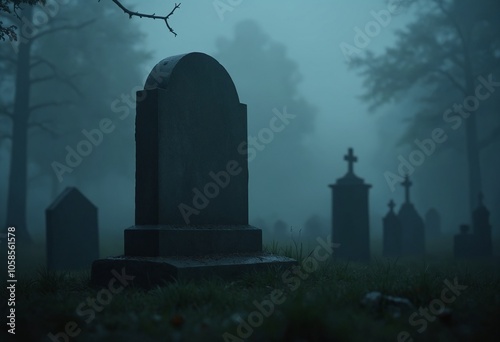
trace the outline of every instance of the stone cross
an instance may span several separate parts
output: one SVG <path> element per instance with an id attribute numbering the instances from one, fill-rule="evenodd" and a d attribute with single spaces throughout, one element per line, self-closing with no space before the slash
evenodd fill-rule
<path id="1" fill-rule="evenodd" d="M 353 163 L 357 161 L 357 157 L 354 156 L 352 148 L 348 148 L 348 154 L 343 157 L 348 163 L 348 172 L 341 178 L 337 179 L 336 183 L 328 186 L 332 189 L 332 242 L 340 245 L 334 256 L 345 259 L 356 261 L 370 261 L 369 194 L 370 184 L 366 184 L 363 179 L 355 175 L 353 171 Z"/>
<path id="2" fill-rule="evenodd" d="M 409 175 L 406 175 L 405 178 L 404 182 L 402 184 L 405 189 L 405 202 L 408 203 L 410 202 L 410 187 L 412 186 L 412 182 L 409 179 Z"/>
<path id="3" fill-rule="evenodd" d="M 398 217 L 394 212 L 395 204 L 392 198 L 388 204 L 389 211 L 383 219 L 383 257 L 401 257 L 402 241 L 402 230 L 401 223 Z"/>
<path id="4" fill-rule="evenodd" d="M 397 216 L 401 222 L 402 232 L 402 247 L 401 251 L 403 256 L 423 256 L 425 253 L 425 225 L 424 221 L 414 206 L 410 201 L 410 188 L 412 184 L 407 174 L 403 183 L 402 184 L 405 189 L 405 201 L 401 206 Z"/>
<path id="5" fill-rule="evenodd" d="M 348 171 L 351 175 L 353 172 L 353 164 L 358 160 L 356 156 L 354 156 L 352 147 L 348 149 L 348 154 L 344 156 L 344 160 L 348 162 Z"/>

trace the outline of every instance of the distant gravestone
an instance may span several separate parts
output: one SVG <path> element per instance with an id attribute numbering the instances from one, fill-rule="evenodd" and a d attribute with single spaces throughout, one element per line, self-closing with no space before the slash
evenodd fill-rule
<path id="1" fill-rule="evenodd" d="M 368 197 L 370 185 L 365 183 L 363 179 L 356 176 L 353 170 L 353 165 L 357 160 L 353 153 L 353 149 L 349 148 L 348 153 L 344 158 L 348 164 L 348 170 L 345 176 L 337 180 L 336 183 L 329 186 L 332 190 L 332 227 L 333 231 L 332 240 L 333 244 L 340 244 L 335 254 L 336 257 L 357 261 L 368 261 L 370 257 L 369 209 Z"/>
<path id="2" fill-rule="evenodd" d="M 255 218 L 250 221 L 250 224 L 255 227 L 259 227 L 262 230 L 263 240 L 268 242 L 272 239 L 273 233 L 271 229 L 267 223 L 263 218 L 257 217 L 259 218 Z"/>
<path id="3" fill-rule="evenodd" d="M 402 256 L 423 256 L 425 253 L 425 225 L 423 220 L 418 213 L 413 205 L 410 201 L 410 188 L 412 184 L 409 179 L 409 176 L 406 176 L 404 181 L 402 184 L 405 189 L 405 200 L 398 213 L 398 217 L 401 223 L 402 229 L 402 246 L 401 248 Z"/>
<path id="4" fill-rule="evenodd" d="M 221 276 L 235 276 L 247 271 L 271 265 L 289 266 L 296 262 L 292 259 L 264 254 L 262 250 L 262 231 L 248 224 L 248 160 L 245 151 L 247 144 L 247 110 L 245 104 L 240 103 L 236 87 L 224 67 L 211 57 L 202 53 L 190 53 L 164 59 L 156 65 L 148 77 L 144 90 L 137 93 L 136 120 L 136 171 L 135 226 L 125 230 L 125 256 L 94 261 L 92 272 L 92 280 L 94 284 L 106 285 L 112 270 L 123 267 L 135 276 L 134 284 L 146 287 L 180 278 L 191 279 L 214 275 Z"/>
<path id="5" fill-rule="evenodd" d="M 398 217 L 394 211 L 395 204 L 392 199 L 389 203 L 389 211 L 383 219 L 383 257 L 401 257 L 402 230 L 401 223 Z"/>
<path id="6" fill-rule="evenodd" d="M 273 230 L 273 240 L 278 241 L 286 241 L 290 236 L 290 230 L 287 224 L 282 220 L 278 220 L 274 223 Z"/>
<path id="7" fill-rule="evenodd" d="M 97 208 L 77 189 L 73 187 L 67 187 L 46 210 L 46 234 L 47 268 L 50 270 L 63 270 L 65 271 L 87 269 L 91 267 L 92 262 L 99 256 L 98 227 Z"/>
<path id="8" fill-rule="evenodd" d="M 311 215 L 306 221 L 304 225 L 304 237 L 308 238 L 309 239 L 315 239 L 320 236 L 325 236 L 327 229 L 326 231 L 327 223 L 323 218 L 318 215 Z"/>
<path id="9" fill-rule="evenodd" d="M 490 215 L 489 211 L 486 207 L 483 202 L 483 195 L 481 192 L 479 195 L 478 206 L 473 213 L 473 234 L 475 238 L 476 242 L 476 255 L 483 257 L 492 257 L 492 228 L 489 219 Z"/>
<path id="10" fill-rule="evenodd" d="M 461 233 L 454 236 L 454 255 L 459 258 L 482 257 L 491 257 L 493 253 L 492 248 L 491 226 L 489 220 L 490 213 L 483 203 L 483 196 L 480 192 L 479 197 L 479 204 L 473 213 L 473 230 L 472 234 L 469 234 L 469 225 L 463 225 L 460 227 Z"/>
<path id="11" fill-rule="evenodd" d="M 439 237 L 441 234 L 441 217 L 439 213 L 435 208 L 430 208 L 427 212 L 425 216 L 426 238 L 432 238 Z"/>
<path id="12" fill-rule="evenodd" d="M 460 233 L 454 236 L 454 256 L 457 258 L 466 258 L 473 257 L 475 252 L 474 249 L 474 236 L 469 233 L 470 227 L 467 225 L 460 225 Z"/>

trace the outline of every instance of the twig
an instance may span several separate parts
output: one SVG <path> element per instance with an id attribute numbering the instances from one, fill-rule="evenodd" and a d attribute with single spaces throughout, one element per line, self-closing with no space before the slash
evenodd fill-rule
<path id="1" fill-rule="evenodd" d="M 154 13 L 152 14 L 147 14 L 138 12 L 134 12 L 125 7 L 119 0 L 112 0 L 115 4 L 127 14 L 129 15 L 129 18 L 136 16 L 140 18 L 149 18 L 154 20 L 158 19 L 164 21 L 166 25 L 170 32 L 176 36 L 177 36 L 177 34 L 168 23 L 168 20 L 173 13 L 179 8 L 180 8 L 181 3 L 177 4 L 175 2 L 174 7 L 168 15 L 164 16 L 159 16 Z M 97 1 L 100 2 L 100 0 Z"/>

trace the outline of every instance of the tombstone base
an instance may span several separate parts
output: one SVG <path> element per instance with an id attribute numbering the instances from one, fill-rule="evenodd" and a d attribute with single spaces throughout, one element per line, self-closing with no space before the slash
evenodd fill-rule
<path id="1" fill-rule="evenodd" d="M 157 285 L 161 285 L 174 280 L 188 280 L 208 278 L 214 276 L 225 278 L 234 278 L 249 272 L 262 270 L 271 267 L 288 268 L 298 263 L 293 259 L 260 252 L 260 253 L 214 255 L 195 257 L 178 256 L 164 257 L 134 257 L 126 256 L 112 257 L 94 261 L 91 273 L 91 284 L 94 286 L 115 288 L 114 282 L 125 286 L 130 285 L 143 288 L 150 288 Z"/>

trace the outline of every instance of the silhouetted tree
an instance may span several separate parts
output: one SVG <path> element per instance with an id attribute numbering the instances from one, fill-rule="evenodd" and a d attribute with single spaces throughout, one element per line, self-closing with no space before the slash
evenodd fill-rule
<path id="1" fill-rule="evenodd" d="M 405 137 L 410 138 L 419 127 L 434 128 L 437 121 L 453 122 L 455 126 L 463 121 L 465 128 L 466 152 L 469 171 L 469 203 L 471 210 L 477 205 L 477 195 L 482 188 L 479 150 L 500 138 L 500 121 L 496 115 L 495 126 L 481 142 L 478 137 L 478 110 L 466 116 L 457 112 L 443 114 L 454 102 L 460 104 L 470 96 L 474 97 L 481 75 L 486 79 L 497 76 L 499 72 L 500 58 L 500 22 L 498 18 L 500 7 L 497 0 L 482 0 L 474 3 L 460 0 L 423 0 L 413 2 L 422 5 L 416 10 L 417 16 L 415 21 L 397 33 L 397 40 L 393 47 L 387 48 L 383 54 L 377 56 L 368 51 L 365 56 L 353 58 L 352 66 L 360 70 L 365 80 L 366 94 L 362 97 L 371 104 L 372 109 L 391 102 L 401 100 L 403 95 L 419 94 L 418 100 L 421 106 Z M 483 105 L 480 109 L 484 111 L 491 106 Z M 498 100 L 493 100 L 497 111 L 498 113 Z M 430 114 L 434 114 L 433 119 L 429 119 Z"/>
<path id="2" fill-rule="evenodd" d="M 63 162 L 68 151 L 64 148 L 73 138 L 77 142 L 83 140 L 82 129 L 92 130 L 98 128 L 100 120 L 105 117 L 115 120 L 121 114 L 112 104 L 114 100 L 121 100 L 121 93 L 131 94 L 131 88 L 140 85 L 139 72 L 142 62 L 149 56 L 137 48 L 135 42 L 140 42 L 141 35 L 135 27 L 122 28 L 115 17 L 107 17 L 106 11 L 95 11 L 96 4 L 89 4 L 83 9 L 71 4 L 67 6 L 60 13 L 37 32 L 19 42 L 16 55 L 12 56 L 8 51 L 13 48 L 7 44 L 0 46 L 0 64 L 12 75 L 3 74 L 2 87 L 9 88 L 9 84 L 14 84 L 12 91 L 6 91 L 0 99 L 0 113 L 10 119 L 12 125 L 4 125 L 4 134 L 11 138 L 11 159 L 8 185 L 6 226 L 16 226 L 18 238 L 25 241 L 30 240 L 26 224 L 27 185 L 29 160 L 39 167 L 38 173 L 48 175 L 56 189 L 63 176 L 74 172 Z M 34 8 L 27 5 L 22 12 L 23 18 L 31 18 Z M 79 169 L 89 170 L 89 163 L 83 163 Z M 67 17 L 81 24 L 68 24 Z M 54 167 L 53 161 L 59 161 L 62 166 Z M 107 156 L 111 162 L 120 158 Z M 98 157 L 103 153 L 93 153 L 93 157 Z M 88 21 L 95 12 L 98 16 Z M 75 150 L 76 143 L 72 142 Z"/>
<path id="3" fill-rule="evenodd" d="M 16 18 L 22 22 L 22 17 L 20 13 L 24 7 L 40 4 L 40 5 L 45 5 L 47 0 L 0 0 L 0 15 L 9 21 L 15 21 Z M 175 36 L 177 35 L 170 25 L 168 21 L 177 9 L 180 8 L 180 4 L 175 3 L 172 10 L 166 15 L 149 14 L 131 10 L 122 4 L 122 2 L 118 0 L 110 0 L 131 18 L 133 17 L 146 18 L 156 20 L 164 21 L 169 31 Z M 9 24 L 5 24 L 0 18 L 0 40 L 4 40 L 7 38 L 11 40 L 17 40 L 17 32 L 16 34 L 17 25 L 13 23 Z"/>

